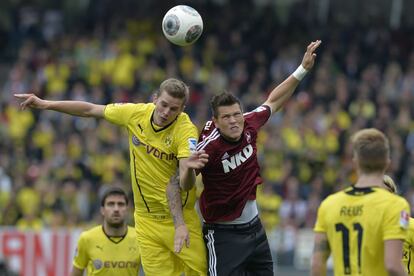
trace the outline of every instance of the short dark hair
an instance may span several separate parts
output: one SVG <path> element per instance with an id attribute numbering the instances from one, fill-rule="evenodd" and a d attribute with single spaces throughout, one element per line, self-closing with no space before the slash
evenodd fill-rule
<path id="1" fill-rule="evenodd" d="M 129 200 L 127 195 L 125 191 L 122 189 L 118 187 L 108 187 L 103 193 L 101 197 L 101 205 L 102 207 L 105 206 L 105 202 L 107 198 L 108 197 L 112 195 L 120 195 L 124 197 L 127 205 L 128 205 Z"/>
<path id="2" fill-rule="evenodd" d="M 165 80 L 160 84 L 159 90 L 156 93 L 157 96 L 160 96 L 162 92 L 166 92 L 167 93 L 174 98 L 183 99 L 183 104 L 186 104 L 189 98 L 189 87 L 182 81 L 174 78 L 170 78 Z"/>
<path id="3" fill-rule="evenodd" d="M 242 107 L 240 101 L 237 97 L 230 93 L 225 91 L 220 94 L 213 96 L 212 100 L 210 101 L 210 105 L 213 116 L 216 118 L 218 117 L 218 108 L 221 106 L 230 106 L 236 104 L 238 104 L 242 110 Z"/>

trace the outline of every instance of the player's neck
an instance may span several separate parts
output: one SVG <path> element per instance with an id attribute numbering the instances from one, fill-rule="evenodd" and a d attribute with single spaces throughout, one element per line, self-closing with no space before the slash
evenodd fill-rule
<path id="1" fill-rule="evenodd" d="M 119 227 L 113 227 L 104 222 L 103 227 L 103 229 L 106 235 L 110 237 L 120 237 L 125 236 L 125 235 L 127 231 L 127 225 L 125 224 Z"/>
<path id="2" fill-rule="evenodd" d="M 379 187 L 383 187 L 383 174 L 380 173 L 366 174 L 363 173 L 358 176 L 358 179 L 354 186 L 355 187 L 361 188 L 368 187 L 375 187 L 375 186 Z"/>

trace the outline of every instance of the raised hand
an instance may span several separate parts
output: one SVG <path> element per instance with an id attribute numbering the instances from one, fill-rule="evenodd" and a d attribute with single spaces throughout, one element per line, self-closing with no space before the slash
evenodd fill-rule
<path id="1" fill-rule="evenodd" d="M 21 106 L 22 110 L 26 109 L 27 107 L 41 109 L 46 109 L 47 105 L 47 101 L 42 99 L 41 99 L 34 94 L 32 93 L 28 94 L 14 94 L 14 98 L 15 97 L 20 100 L 22 100 L 21 104 L 20 102 L 20 108 Z"/>
<path id="2" fill-rule="evenodd" d="M 317 40 L 312 42 L 307 46 L 307 49 L 302 60 L 302 66 L 307 70 L 311 70 L 314 65 L 315 60 L 316 56 L 316 52 L 315 54 L 316 49 L 320 46 L 321 42 L 321 40 Z"/>
<path id="3" fill-rule="evenodd" d="M 208 154 L 206 154 L 204 150 L 200 150 L 202 151 L 196 151 L 191 154 L 188 158 L 187 163 L 188 168 L 193 169 L 199 169 L 203 168 L 208 161 Z"/>

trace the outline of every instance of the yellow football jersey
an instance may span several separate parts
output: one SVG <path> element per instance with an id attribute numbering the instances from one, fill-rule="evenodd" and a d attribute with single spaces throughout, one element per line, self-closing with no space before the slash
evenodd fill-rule
<path id="1" fill-rule="evenodd" d="M 154 215 L 162 215 L 169 214 L 169 209 L 166 196 L 166 187 L 170 178 L 175 172 L 178 166 L 178 159 L 188 157 L 196 147 L 198 132 L 196 127 L 190 120 L 188 114 L 182 113 L 168 126 L 161 128 L 154 128 L 151 120 L 155 107 L 153 103 L 143 104 L 110 104 L 106 106 L 104 114 L 106 119 L 113 123 L 127 128 L 129 134 L 130 164 L 133 191 L 134 197 L 135 211 L 138 216 L 141 213 L 150 213 Z M 195 188 L 190 191 L 182 194 L 184 208 L 188 208 L 193 209 L 195 202 Z"/>
<path id="2" fill-rule="evenodd" d="M 409 211 L 409 206 L 406 200 L 399 196 L 391 193 L 384 189 L 373 187 L 362 188 L 351 187 L 327 197 L 319 206 L 317 221 L 314 230 L 316 232 L 322 232 L 326 234 L 328 239 L 334 263 L 334 275 L 373 275 L 377 276 L 388 275 L 384 262 L 384 241 L 394 239 L 405 240 L 407 234 Z"/>
<path id="3" fill-rule="evenodd" d="M 403 256 L 403 261 L 406 269 L 409 274 L 410 275 L 414 275 L 414 263 L 413 265 L 414 259 L 413 261 L 414 255 L 414 218 L 410 218 L 409 223 L 408 234 L 406 240 L 404 241 Z"/>
<path id="4" fill-rule="evenodd" d="M 110 237 L 105 234 L 103 230 L 103 226 L 100 225 L 82 233 L 78 241 L 78 244 L 73 262 L 74 266 L 82 270 L 87 268 L 88 274 L 86 275 L 100 275 L 104 276 L 121 275 L 131 275 L 138 276 L 140 265 L 140 254 L 135 229 L 131 227 L 128 227 L 127 234 L 123 237 Z"/>

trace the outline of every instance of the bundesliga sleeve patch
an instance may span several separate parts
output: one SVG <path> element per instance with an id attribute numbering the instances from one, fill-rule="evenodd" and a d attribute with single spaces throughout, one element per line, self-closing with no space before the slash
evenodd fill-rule
<path id="1" fill-rule="evenodd" d="M 400 214 L 400 218 L 399 223 L 400 221 L 400 227 L 404 229 L 407 229 L 409 225 L 409 215 L 406 211 L 402 210 Z"/>
<path id="2" fill-rule="evenodd" d="M 189 147 L 190 152 L 194 152 L 196 151 L 197 141 L 195 138 L 190 138 L 188 139 Z"/>

